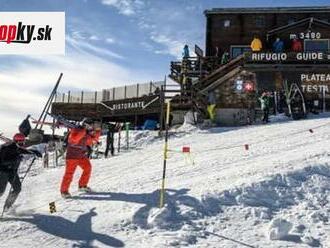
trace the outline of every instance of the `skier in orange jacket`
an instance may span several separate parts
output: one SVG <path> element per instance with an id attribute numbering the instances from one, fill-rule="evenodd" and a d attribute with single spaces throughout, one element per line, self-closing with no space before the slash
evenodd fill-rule
<path id="1" fill-rule="evenodd" d="M 91 190 L 88 186 L 89 181 L 91 173 L 91 164 L 88 155 L 88 151 L 93 144 L 98 142 L 101 133 L 101 129 L 94 129 L 89 125 L 85 122 L 78 128 L 74 128 L 70 129 L 68 140 L 66 159 L 66 166 L 65 173 L 61 185 L 61 194 L 63 198 L 67 198 L 71 196 L 69 192 L 69 188 L 73 178 L 73 176 L 77 166 L 81 167 L 83 171 L 79 181 L 79 191 L 90 192 Z"/>

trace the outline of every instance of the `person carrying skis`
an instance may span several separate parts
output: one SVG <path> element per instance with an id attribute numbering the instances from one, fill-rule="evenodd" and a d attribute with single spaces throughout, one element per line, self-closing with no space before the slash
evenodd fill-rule
<path id="1" fill-rule="evenodd" d="M 264 123 L 268 123 L 269 121 L 269 110 L 270 100 L 268 95 L 267 92 L 263 92 L 261 96 L 260 98 L 259 96 L 259 100 L 261 104 L 261 109 L 263 113 L 262 122 Z"/>
<path id="2" fill-rule="evenodd" d="M 12 189 L 9 194 L 5 202 L 4 211 L 6 211 L 13 205 L 17 198 L 21 190 L 21 182 L 18 173 L 18 169 L 20 165 L 22 158 L 22 154 L 36 155 L 34 156 L 42 157 L 41 152 L 34 150 L 28 150 L 24 148 L 25 137 L 23 133 L 18 133 L 14 135 L 13 140 L 4 144 L 0 148 L 0 198 L 4 194 L 8 181 L 11 185 Z"/>
<path id="3" fill-rule="evenodd" d="M 90 125 L 92 121 L 83 120 L 80 126 L 75 128 L 71 128 L 68 139 L 66 159 L 66 164 L 65 173 L 63 177 L 60 190 L 63 198 L 67 198 L 71 196 L 69 192 L 70 185 L 72 181 L 73 177 L 75 171 L 77 166 L 81 167 L 83 171 L 79 181 L 79 191 L 85 192 L 89 192 L 92 190 L 88 187 L 88 183 L 91 175 L 91 164 L 88 156 L 88 152 L 93 143 L 97 143 L 102 131 L 99 129 L 95 129 Z"/>

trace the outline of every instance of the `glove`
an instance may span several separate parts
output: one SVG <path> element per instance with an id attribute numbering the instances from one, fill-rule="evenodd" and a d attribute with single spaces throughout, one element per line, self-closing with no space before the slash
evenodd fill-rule
<path id="1" fill-rule="evenodd" d="M 33 154 L 40 158 L 42 157 L 42 155 L 39 151 L 35 150 L 29 150 L 33 153 L 35 153 Z"/>

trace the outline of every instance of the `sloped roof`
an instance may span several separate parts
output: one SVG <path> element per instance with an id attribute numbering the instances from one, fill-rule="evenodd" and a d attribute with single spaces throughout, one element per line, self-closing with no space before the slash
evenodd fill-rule
<path id="1" fill-rule="evenodd" d="M 266 7 L 244 8 L 214 8 L 209 10 L 205 10 L 204 13 L 206 16 L 216 14 L 241 14 L 262 13 L 321 13 L 330 12 L 330 6 L 315 6 L 311 7 Z"/>

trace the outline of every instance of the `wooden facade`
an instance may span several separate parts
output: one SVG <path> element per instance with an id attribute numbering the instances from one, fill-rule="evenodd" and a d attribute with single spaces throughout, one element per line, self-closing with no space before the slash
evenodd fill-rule
<path id="1" fill-rule="evenodd" d="M 214 56 L 216 53 L 216 47 L 218 47 L 218 53 L 221 54 L 228 51 L 232 57 L 234 49 L 240 47 L 246 47 L 248 51 L 254 35 L 259 37 L 264 45 L 265 49 L 271 49 L 271 45 L 275 38 L 279 34 L 288 46 L 289 40 L 289 33 L 294 32 L 292 33 L 306 32 L 309 27 L 309 23 L 297 26 L 293 29 L 289 29 L 283 32 L 280 29 L 279 33 L 274 32 L 267 38 L 268 32 L 273 31 L 277 29 L 306 19 L 313 18 L 325 23 L 330 23 L 330 7 L 290 7 L 286 8 L 228 8 L 207 10 L 204 12 L 206 17 L 206 56 Z M 322 38 L 329 38 L 330 32 L 328 25 L 316 24 L 318 31 L 322 32 Z"/>
<path id="2" fill-rule="evenodd" d="M 290 7 L 286 8 L 229 8 L 206 10 L 205 15 L 207 20 L 206 33 L 206 56 L 219 56 L 228 51 L 231 61 L 242 54 L 244 58 L 241 66 L 246 70 L 256 74 L 256 94 L 259 95 L 263 91 L 280 92 L 284 90 L 284 82 L 290 84 L 295 83 L 300 86 L 307 100 L 319 100 L 328 110 L 330 107 L 330 7 Z M 251 52 L 251 41 L 256 37 L 262 41 L 262 49 L 257 52 Z M 275 51 L 273 46 L 276 39 L 280 39 L 284 45 L 282 51 Z M 301 51 L 294 50 L 293 46 L 294 40 L 301 44 Z M 226 107 L 221 103 L 223 99 L 218 99 L 219 107 Z M 230 101 L 235 102 L 234 94 Z"/>

